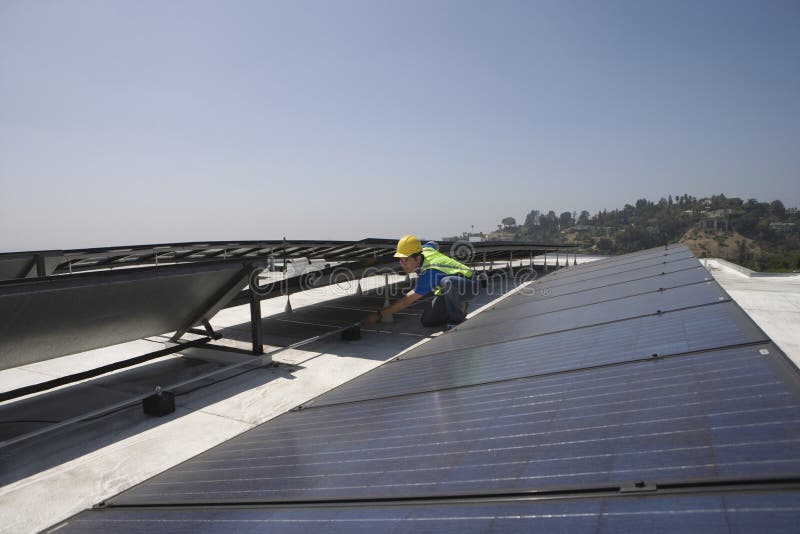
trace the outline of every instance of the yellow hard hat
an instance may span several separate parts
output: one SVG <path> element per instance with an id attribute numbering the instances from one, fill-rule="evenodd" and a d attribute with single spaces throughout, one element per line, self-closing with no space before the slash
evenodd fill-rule
<path id="1" fill-rule="evenodd" d="M 408 257 L 414 254 L 422 252 L 422 247 L 418 238 L 412 235 L 405 235 L 398 241 L 397 250 L 393 257 L 401 258 Z"/>

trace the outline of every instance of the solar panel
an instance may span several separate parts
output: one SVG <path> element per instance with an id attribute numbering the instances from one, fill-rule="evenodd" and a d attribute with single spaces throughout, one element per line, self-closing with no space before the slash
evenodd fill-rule
<path id="1" fill-rule="evenodd" d="M 124 270 L 80 274 L 69 277 L 54 277 L 0 282 L 0 363 L 0 369 L 9 368 L 190 327 L 201 319 L 204 312 L 212 313 L 220 307 L 219 301 L 231 290 L 230 298 L 246 285 L 252 267 L 243 263 L 226 262 L 191 265 L 176 265 L 132 271 Z"/>
<path id="2" fill-rule="evenodd" d="M 634 270 L 621 273 L 613 273 L 591 278 L 578 280 L 570 279 L 559 281 L 545 277 L 535 282 L 530 290 L 511 295 L 501 303 L 499 307 L 512 306 L 521 302 L 526 303 L 536 299 L 551 298 L 592 289 L 612 288 L 617 285 L 630 283 L 641 280 L 652 279 L 656 281 L 670 275 L 685 276 L 688 281 L 697 281 L 710 279 L 708 272 L 697 264 L 697 260 L 687 259 L 666 264 L 644 265 Z"/>
<path id="3" fill-rule="evenodd" d="M 656 249 L 622 256 L 618 256 L 579 265 L 556 271 L 551 275 L 551 279 L 556 280 L 582 276 L 586 273 L 601 274 L 605 271 L 613 269 L 620 271 L 636 269 L 643 264 L 669 263 L 686 259 L 694 259 L 693 255 L 684 245 L 675 248 L 665 249 Z"/>
<path id="4" fill-rule="evenodd" d="M 773 345 L 761 345 L 561 374 L 360 402 L 358 406 L 336 405 L 291 412 L 209 451 L 108 501 L 116 506 L 154 502 L 180 504 L 437 496 L 466 492 L 542 490 L 581 486 L 623 484 L 636 480 L 664 483 L 674 480 L 800 474 L 800 401 L 797 376 L 785 377 L 777 368 L 784 358 Z"/>
<path id="5" fill-rule="evenodd" d="M 578 265 L 573 269 L 559 271 L 551 274 L 555 277 L 565 276 L 571 273 L 605 267 L 605 266 L 636 262 L 644 259 L 661 257 L 676 253 L 682 253 L 689 249 L 684 246 L 679 244 L 666 247 L 659 247 L 642 251 L 616 256 L 608 256 L 597 259 Z M 552 256 L 548 256 L 549 264 L 554 264 Z"/>
<path id="6" fill-rule="evenodd" d="M 58 533 L 85 532 L 116 532 L 121 534 L 145 532 L 245 532 L 327 532 L 336 533 L 369 532 L 373 533 L 436 532 L 742 532 L 762 531 L 772 533 L 795 532 L 800 518 L 800 492 L 786 490 L 765 492 L 748 491 L 740 494 L 716 491 L 703 494 L 631 495 L 561 499 L 537 499 L 527 498 L 425 503 L 378 503 L 331 506 L 235 508 L 217 509 L 98 509 L 81 514 L 60 527 Z"/>
<path id="7" fill-rule="evenodd" d="M 579 288 L 570 284 L 553 288 L 544 284 L 532 286 L 522 289 L 519 298 L 512 301 L 508 299 L 495 308 L 496 312 L 480 317 L 474 324 L 479 325 L 502 322 L 517 318 L 524 317 L 624 298 L 711 281 L 710 274 L 699 266 L 689 269 L 612 284 L 585 288 Z M 469 328 L 474 323 L 467 322 L 462 328 Z"/>
<path id="8" fill-rule="evenodd" d="M 418 348 L 416 354 L 423 354 L 461 349 L 551 333 L 630 319 L 647 315 L 651 315 L 723 302 L 730 299 L 715 282 L 705 282 L 663 291 L 629 297 L 543 314 L 509 319 L 504 322 L 496 322 L 493 314 L 471 319 L 459 326 L 458 331 L 440 336 Z"/>
<path id="9" fill-rule="evenodd" d="M 440 353 L 417 355 L 418 351 L 412 350 L 391 363 L 353 380 L 304 405 L 308 407 L 415 393 L 546 374 L 648 358 L 764 341 L 766 337 L 734 303 L 727 302 L 710 307 L 695 308 L 559 333 Z"/>

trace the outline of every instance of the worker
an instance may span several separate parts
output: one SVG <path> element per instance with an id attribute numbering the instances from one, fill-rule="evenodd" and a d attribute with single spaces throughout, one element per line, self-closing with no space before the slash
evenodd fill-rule
<path id="1" fill-rule="evenodd" d="M 436 243 L 430 242 L 422 246 L 418 238 L 412 235 L 406 235 L 399 240 L 394 257 L 398 258 L 403 271 L 408 274 L 418 273 L 418 280 L 414 289 L 392 304 L 376 312 L 370 313 L 362 322 L 366 327 L 381 320 L 384 315 L 393 314 L 410 306 L 423 297 L 431 293 L 435 295 L 430 306 L 425 307 L 421 320 L 423 326 L 443 326 L 447 329 L 465 320 L 467 299 L 472 295 L 473 270 L 440 252 Z"/>

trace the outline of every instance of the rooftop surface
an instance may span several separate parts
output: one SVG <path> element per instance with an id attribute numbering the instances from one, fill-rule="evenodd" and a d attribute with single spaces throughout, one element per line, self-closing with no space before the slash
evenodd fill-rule
<path id="1" fill-rule="evenodd" d="M 800 282 L 800 274 L 780 274 L 758 273 L 721 259 L 713 258 L 703 261 L 708 270 L 726 291 L 785 353 L 800 368 Z"/>

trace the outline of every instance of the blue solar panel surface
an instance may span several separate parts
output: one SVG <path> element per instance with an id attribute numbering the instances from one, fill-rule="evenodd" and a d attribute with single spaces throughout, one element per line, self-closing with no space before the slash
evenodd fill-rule
<path id="1" fill-rule="evenodd" d="M 417 355 L 415 351 L 410 351 L 391 363 L 353 380 L 310 402 L 305 406 L 317 406 L 470 385 L 650 358 L 654 355 L 673 355 L 725 346 L 765 341 L 766 337 L 733 302 L 724 302 L 711 313 L 703 307 L 695 308 L 570 331 L 439 353 Z"/>
<path id="2" fill-rule="evenodd" d="M 187 462 L 112 500 L 113 504 L 143 504 L 155 499 L 173 503 L 208 503 L 247 500 L 301 500 L 436 496 L 462 492 L 539 490 L 637 480 L 665 481 L 681 478 L 778 475 L 786 471 L 800 472 L 800 403 L 797 380 L 788 383 L 776 371 L 769 355 L 779 355 L 772 345 L 759 345 L 591 370 L 485 384 L 361 402 L 357 407 L 345 404 L 291 412 Z"/>
<path id="3" fill-rule="evenodd" d="M 795 368 L 680 244 L 565 270 L 532 283 L 530 292 L 513 295 L 454 330 L 361 377 L 109 500 L 107 509 L 83 513 L 66 529 L 136 531 L 195 529 L 199 524 L 212 531 L 244 527 L 257 531 L 392 531 L 583 530 L 596 532 L 632 530 L 706 531 L 791 530 L 800 520 L 800 378 Z M 504 495 L 559 495 L 555 500 L 502 501 Z M 156 510 L 154 505 L 218 507 Z M 696 492 L 691 495 L 672 495 L 663 487 Z M 757 486 L 758 492 L 741 489 L 745 483 Z M 627 493 L 639 483 L 642 495 Z"/>
<path id="4" fill-rule="evenodd" d="M 510 301 L 496 308 L 495 312 L 479 321 L 470 321 L 464 324 L 461 329 L 513 321 L 541 314 L 570 309 L 633 297 L 644 296 L 654 292 L 662 292 L 675 289 L 690 289 L 692 285 L 710 282 L 710 276 L 701 268 L 670 273 L 659 277 L 653 277 L 591 289 L 552 293 L 552 289 L 563 289 L 567 287 L 553 288 L 545 286 L 538 286 L 522 289 L 522 293 L 528 293 L 523 301 Z M 720 291 L 715 297 L 723 296 Z M 647 300 L 658 301 L 654 298 Z"/>
<path id="5" fill-rule="evenodd" d="M 571 279 L 579 279 L 585 276 L 600 277 L 615 273 L 633 272 L 649 265 L 663 264 L 667 265 L 687 259 L 694 259 L 694 255 L 685 247 L 681 246 L 666 250 L 662 249 L 613 258 L 555 272 L 549 277 L 552 282 Z"/>
<path id="6" fill-rule="evenodd" d="M 629 297 L 542 314 L 532 314 L 528 316 L 497 322 L 487 317 L 480 321 L 471 319 L 458 327 L 458 331 L 438 337 L 415 350 L 415 354 L 419 355 L 445 351 L 460 350 L 471 347 L 490 345 L 500 342 L 566 331 L 573 331 L 592 326 L 630 320 L 649 315 L 657 315 L 673 311 L 713 305 L 730 300 L 723 290 L 714 282 L 705 282 L 663 291 Z M 495 313 L 504 313 L 500 307 Z"/>
<path id="7" fill-rule="evenodd" d="M 702 269 L 694 258 L 688 258 L 668 263 L 656 262 L 638 263 L 635 268 L 620 272 L 607 272 L 601 275 L 590 276 L 591 273 L 585 273 L 581 276 L 555 279 L 551 279 L 549 275 L 543 277 L 537 281 L 537 288 L 541 289 L 540 295 L 555 296 L 584 290 L 611 286 L 619 284 L 691 269 Z M 524 302 L 532 296 L 524 293 L 509 296 L 509 302 L 519 301 Z M 708 276 L 707 271 L 704 276 Z"/>
<path id="8" fill-rule="evenodd" d="M 674 264 L 675 269 L 664 269 L 660 267 L 651 272 L 644 270 L 636 273 L 636 276 L 618 275 L 618 279 L 604 279 L 600 281 L 591 279 L 569 282 L 558 284 L 550 281 L 546 278 L 540 279 L 535 286 L 511 295 L 503 303 L 503 307 L 508 307 L 582 292 L 589 290 L 597 292 L 609 292 L 616 297 L 621 296 L 613 292 L 619 284 L 634 288 L 638 282 L 644 288 L 657 288 L 671 285 L 682 285 L 711 279 L 709 272 L 697 265 L 697 261 L 685 260 Z M 669 277 L 670 283 L 661 282 L 665 277 Z"/>

